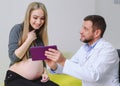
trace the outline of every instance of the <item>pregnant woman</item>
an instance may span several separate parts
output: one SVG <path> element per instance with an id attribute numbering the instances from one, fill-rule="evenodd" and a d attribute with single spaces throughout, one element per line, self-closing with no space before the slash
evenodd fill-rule
<path id="1" fill-rule="evenodd" d="M 48 45 L 47 27 L 47 21 L 48 19 L 47 12 L 46 8 L 44 4 L 39 2 L 31 2 L 28 7 L 26 12 L 24 21 L 22 23 L 14 25 L 14 26 L 11 30 L 9 36 L 9 46 L 8 44 L 9 50 L 9 57 L 11 62 L 10 65 L 9 69 L 7 71 L 5 79 L 5 86 L 58 86 L 57 84 L 49 80 L 49 78 L 47 74 L 47 71 L 45 67 L 45 62 L 42 60 L 32 61 L 30 53 L 30 47 L 37 46 L 43 46 Z"/>

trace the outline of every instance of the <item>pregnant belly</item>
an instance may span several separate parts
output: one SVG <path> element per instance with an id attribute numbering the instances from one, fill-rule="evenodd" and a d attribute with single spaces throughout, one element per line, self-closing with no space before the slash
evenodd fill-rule
<path id="1" fill-rule="evenodd" d="M 41 60 L 39 61 L 32 61 L 31 59 L 27 59 L 29 60 L 22 61 L 11 66 L 10 69 L 11 70 L 17 73 L 27 79 L 32 80 L 39 78 L 42 74 L 44 69 L 43 66 L 43 64 Z"/>

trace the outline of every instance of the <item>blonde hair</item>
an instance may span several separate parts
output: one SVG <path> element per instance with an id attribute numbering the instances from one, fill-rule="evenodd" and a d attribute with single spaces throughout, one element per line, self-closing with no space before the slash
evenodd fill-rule
<path id="1" fill-rule="evenodd" d="M 44 45 L 48 45 L 48 38 L 47 29 L 47 25 L 48 19 L 47 10 L 44 4 L 39 2 L 33 2 L 30 4 L 29 5 L 26 12 L 24 22 L 23 31 L 21 39 L 19 45 L 23 44 L 27 37 L 27 33 L 29 32 L 30 25 L 29 20 L 30 22 L 30 16 L 32 11 L 40 8 L 41 9 L 43 10 L 45 17 L 45 22 L 41 28 L 41 30 L 39 34 L 44 44 Z"/>
<path id="2" fill-rule="evenodd" d="M 40 30 L 39 35 L 43 42 L 43 43 L 45 46 L 48 45 L 48 40 L 47 27 L 48 19 L 47 10 L 44 4 L 39 2 L 33 2 L 30 4 L 29 5 L 27 9 L 23 23 L 23 32 L 21 34 L 21 39 L 19 41 L 19 46 L 21 46 L 25 41 L 27 37 L 28 32 L 29 34 L 30 28 L 30 20 L 31 12 L 34 10 L 38 9 L 42 9 L 44 13 L 45 21 L 42 27 L 40 27 Z M 25 55 L 25 57 L 26 55 L 28 59 L 29 55 L 29 51 L 27 51 Z"/>

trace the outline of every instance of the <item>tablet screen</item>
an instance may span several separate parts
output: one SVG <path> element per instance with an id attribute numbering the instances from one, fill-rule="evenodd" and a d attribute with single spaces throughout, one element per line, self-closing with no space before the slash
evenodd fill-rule
<path id="1" fill-rule="evenodd" d="M 33 61 L 36 60 L 44 60 L 48 58 L 43 54 L 45 54 L 45 50 L 46 52 L 49 48 L 56 49 L 57 51 L 57 46 L 55 45 L 51 45 L 49 46 L 43 46 L 31 47 L 30 50 L 30 54 Z"/>

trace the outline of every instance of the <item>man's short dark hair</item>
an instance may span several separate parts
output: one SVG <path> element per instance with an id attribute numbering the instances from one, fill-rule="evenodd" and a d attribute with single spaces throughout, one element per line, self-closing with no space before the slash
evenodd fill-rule
<path id="1" fill-rule="evenodd" d="M 91 21 L 93 24 L 93 30 L 100 29 L 101 31 L 101 37 L 103 37 L 103 35 L 106 29 L 106 23 L 103 17 L 99 15 L 89 15 L 85 17 L 84 20 L 85 21 Z"/>

